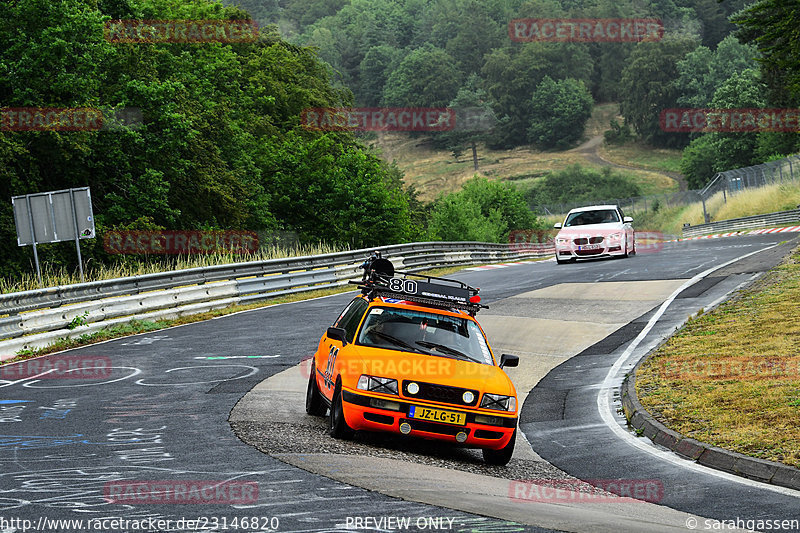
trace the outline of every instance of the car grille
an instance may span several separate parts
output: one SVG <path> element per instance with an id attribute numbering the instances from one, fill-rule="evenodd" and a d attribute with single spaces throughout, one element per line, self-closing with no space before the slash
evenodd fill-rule
<path id="1" fill-rule="evenodd" d="M 420 382 L 416 382 L 419 386 L 419 392 L 416 394 L 409 394 L 406 386 L 413 381 L 405 380 L 402 387 L 404 397 L 411 398 L 421 399 L 457 405 L 476 405 L 479 397 L 479 391 L 470 389 L 466 389 L 435 384 Z M 471 391 L 474 398 L 472 402 L 468 403 L 464 402 L 462 397 L 465 391 Z"/>
<path id="2" fill-rule="evenodd" d="M 601 249 L 591 250 L 576 250 L 574 253 L 579 256 L 586 256 L 599 255 L 605 253 L 604 249 L 600 248 Z"/>
<path id="3" fill-rule="evenodd" d="M 593 237 L 589 238 L 578 238 L 574 240 L 574 244 L 579 245 L 595 244 L 599 244 L 603 242 L 604 238 L 602 237 Z"/>

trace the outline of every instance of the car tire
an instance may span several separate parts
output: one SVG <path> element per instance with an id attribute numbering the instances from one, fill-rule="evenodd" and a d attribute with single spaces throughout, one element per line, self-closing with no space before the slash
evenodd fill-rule
<path id="1" fill-rule="evenodd" d="M 510 461 L 513 454 L 516 438 L 516 434 L 517 430 L 515 429 L 508 444 L 499 450 L 485 449 L 482 450 L 484 460 L 488 465 L 505 466 Z"/>
<path id="2" fill-rule="evenodd" d="M 329 422 L 329 433 L 333 438 L 340 439 L 349 439 L 353 436 L 354 432 L 347 424 L 344 415 L 342 401 L 341 384 L 337 383 L 330 409 L 328 418 Z"/>
<path id="3" fill-rule="evenodd" d="M 316 377 L 316 371 L 314 362 L 312 361 L 306 396 L 306 413 L 312 416 L 324 416 L 327 411 L 327 407 L 318 388 Z"/>

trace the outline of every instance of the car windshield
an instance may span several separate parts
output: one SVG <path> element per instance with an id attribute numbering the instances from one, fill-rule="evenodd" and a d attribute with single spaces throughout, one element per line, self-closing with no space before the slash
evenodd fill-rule
<path id="1" fill-rule="evenodd" d="M 406 309 L 387 307 L 373 307 L 369 312 L 358 335 L 357 344 L 372 347 L 421 353 L 432 355 L 472 361 L 483 364 L 493 365 L 488 345 L 480 329 L 475 322 L 465 318 Z"/>
<path id="2" fill-rule="evenodd" d="M 605 209 L 601 210 L 597 210 L 576 212 L 569 215 L 563 227 L 568 227 L 595 224 L 614 223 L 620 221 L 618 214 L 615 209 Z"/>

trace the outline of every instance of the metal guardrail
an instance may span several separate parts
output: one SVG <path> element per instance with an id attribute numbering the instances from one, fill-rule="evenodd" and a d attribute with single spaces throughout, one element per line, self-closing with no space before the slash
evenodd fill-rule
<path id="1" fill-rule="evenodd" d="M 727 232 L 773 226 L 800 224 L 800 209 L 797 209 L 788 211 L 778 212 L 762 215 L 757 215 L 692 226 L 684 227 L 682 231 L 683 237 L 693 237 L 710 233 Z"/>
<path id="2" fill-rule="evenodd" d="M 147 320 L 171 318 L 204 312 L 234 304 L 245 304 L 289 294 L 341 286 L 361 277 L 360 265 L 370 252 L 378 250 L 393 262 L 398 270 L 415 271 L 446 266 L 476 264 L 545 256 L 553 252 L 547 247 L 516 248 L 505 244 L 466 242 L 425 242 L 389 246 L 313 256 L 250 262 L 190 269 L 69 285 L 0 295 L 0 360 L 12 357 L 17 351 L 45 346 L 60 338 L 89 334 L 104 328 L 136 319 Z M 74 323 L 81 324 L 69 329 Z"/>

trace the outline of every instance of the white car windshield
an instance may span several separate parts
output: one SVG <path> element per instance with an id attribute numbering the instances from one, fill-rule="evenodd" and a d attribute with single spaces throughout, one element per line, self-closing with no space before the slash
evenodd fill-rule
<path id="1" fill-rule="evenodd" d="M 473 321 L 458 317 L 398 308 L 373 307 L 369 312 L 362 326 L 356 344 L 372 347 L 415 352 L 472 361 L 483 364 L 493 365 L 488 345 L 480 329 Z"/>
<path id="2" fill-rule="evenodd" d="M 569 227 L 596 224 L 613 223 L 620 222 L 619 216 L 616 210 L 612 209 L 606 209 L 602 210 L 583 211 L 570 214 L 565 222 L 564 227 Z"/>

